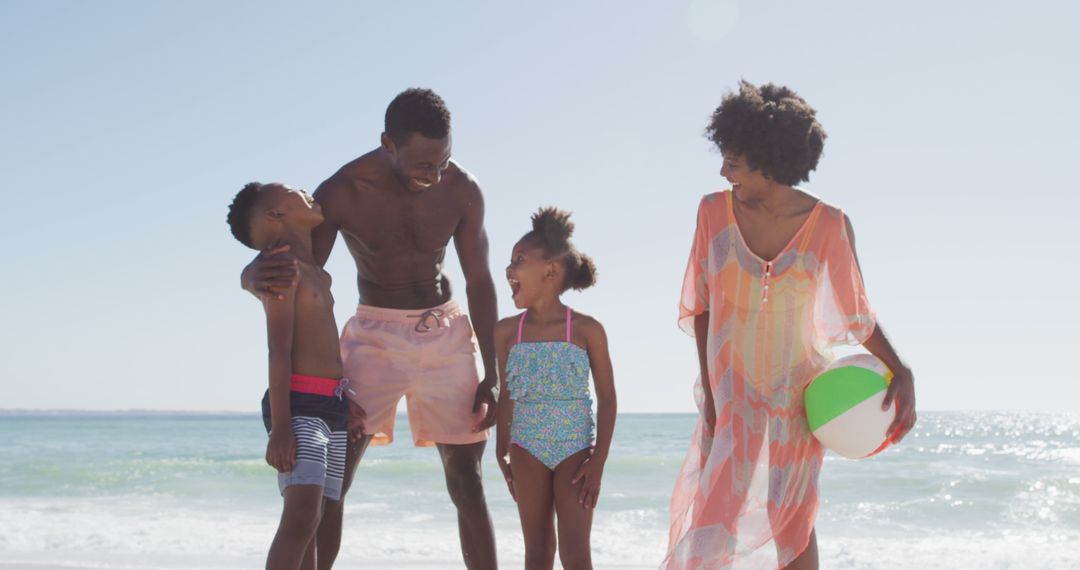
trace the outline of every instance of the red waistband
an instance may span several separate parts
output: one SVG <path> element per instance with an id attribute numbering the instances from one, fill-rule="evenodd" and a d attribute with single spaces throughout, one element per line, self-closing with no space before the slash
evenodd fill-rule
<path id="1" fill-rule="evenodd" d="M 335 396 L 340 395 L 338 391 L 342 381 L 339 379 L 293 374 L 291 377 L 291 391 L 326 396 Z"/>

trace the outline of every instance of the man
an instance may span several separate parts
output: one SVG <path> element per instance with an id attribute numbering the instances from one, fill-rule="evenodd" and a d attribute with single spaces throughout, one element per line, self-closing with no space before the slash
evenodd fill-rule
<path id="1" fill-rule="evenodd" d="M 318 187 L 313 197 L 321 205 L 326 220 L 311 233 L 315 263 L 325 265 L 339 232 L 356 263 L 360 306 L 343 330 L 341 344 L 344 369 L 354 391 L 351 397 L 367 411 L 365 434 L 359 446 L 350 446 L 346 467 L 345 491 L 366 446 L 392 442 L 395 407 L 403 394 L 407 397 L 409 420 L 415 445 L 435 445 L 440 452 L 450 496 L 457 509 L 462 552 L 467 568 L 496 568 L 494 536 L 481 482 L 481 459 L 495 414 L 496 372 L 492 337 L 497 311 L 494 285 L 490 274 L 482 195 L 476 180 L 451 158 L 450 114 L 441 98 L 428 89 L 408 89 L 397 96 L 388 107 L 380 147 L 347 164 Z M 263 254 L 244 270 L 243 287 L 261 297 L 274 297 L 297 277 L 294 262 L 286 257 Z M 441 273 L 447 247 L 452 237 L 463 270 L 470 319 L 452 299 L 449 280 Z M 325 516 L 318 535 L 319 567 L 330 568 L 341 541 L 341 502 L 333 516 Z M 478 344 L 483 366 L 483 380 L 479 378 L 475 355 Z"/>

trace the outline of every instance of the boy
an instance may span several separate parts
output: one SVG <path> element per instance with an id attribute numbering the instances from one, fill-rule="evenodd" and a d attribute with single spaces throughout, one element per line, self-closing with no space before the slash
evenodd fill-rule
<path id="1" fill-rule="evenodd" d="M 267 558 L 267 569 L 316 569 L 317 557 L 315 536 L 323 513 L 324 501 L 340 501 L 348 435 L 358 438 L 362 432 L 364 412 L 356 406 L 350 415 L 350 404 L 341 395 L 348 381 L 343 378 L 337 329 L 334 317 L 330 275 L 313 262 L 310 230 L 324 221 L 320 207 L 306 192 L 275 183 L 265 185 L 255 182 L 247 184 L 235 197 L 227 218 L 234 237 L 249 247 L 260 250 L 287 246 L 296 259 L 299 277 L 278 301 L 265 301 L 269 350 L 269 388 L 262 401 L 263 419 L 270 435 L 265 460 L 279 472 L 278 479 L 284 502 L 282 518 Z"/>

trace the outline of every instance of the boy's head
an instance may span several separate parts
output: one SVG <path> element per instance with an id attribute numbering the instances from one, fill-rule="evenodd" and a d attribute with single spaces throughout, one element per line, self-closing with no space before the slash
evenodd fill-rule
<path id="1" fill-rule="evenodd" d="M 444 171 L 448 168 L 451 154 L 450 113 L 441 97 L 429 89 L 411 88 L 397 95 L 386 110 L 382 146 L 389 153 L 395 174 L 407 190 L 414 192 L 420 192 L 439 182 Z"/>
<path id="2" fill-rule="evenodd" d="M 801 97 L 791 89 L 769 83 L 759 87 L 742 80 L 738 93 L 728 93 L 713 114 L 705 133 L 719 148 L 726 157 L 743 157 L 751 169 L 760 171 L 764 176 L 779 183 L 792 186 L 809 179 L 809 173 L 815 169 L 822 152 L 826 134 L 822 126 L 816 119 L 816 111 Z"/>
<path id="3" fill-rule="evenodd" d="M 320 207 L 306 191 L 293 189 L 283 184 L 251 182 L 244 186 L 230 205 L 227 220 L 234 237 L 246 246 L 259 250 L 265 249 L 283 236 L 291 232 L 308 232 L 324 220 Z"/>

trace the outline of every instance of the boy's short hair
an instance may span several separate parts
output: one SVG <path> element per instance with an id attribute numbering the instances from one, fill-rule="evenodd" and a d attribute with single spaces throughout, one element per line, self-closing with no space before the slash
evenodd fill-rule
<path id="1" fill-rule="evenodd" d="M 816 111 L 792 89 L 770 83 L 758 87 L 742 80 L 738 93 L 728 93 L 714 112 L 704 134 L 724 152 L 745 155 L 750 168 L 759 170 L 768 177 L 780 183 L 792 186 L 809 179 L 809 173 L 815 169 L 822 152 L 826 134 L 822 126 L 816 119 Z"/>
<path id="2" fill-rule="evenodd" d="M 450 133 L 450 113 L 442 98 L 430 89 L 410 88 L 396 96 L 389 105 L 385 113 L 384 131 L 396 145 L 404 144 L 412 133 L 417 133 L 429 139 L 443 139 Z"/>
<path id="3" fill-rule="evenodd" d="M 252 243 L 252 218 L 261 197 L 261 191 L 265 186 L 258 182 L 250 182 L 243 187 L 235 197 L 228 210 L 227 221 L 234 237 L 246 246 L 253 249 L 260 249 Z"/>

